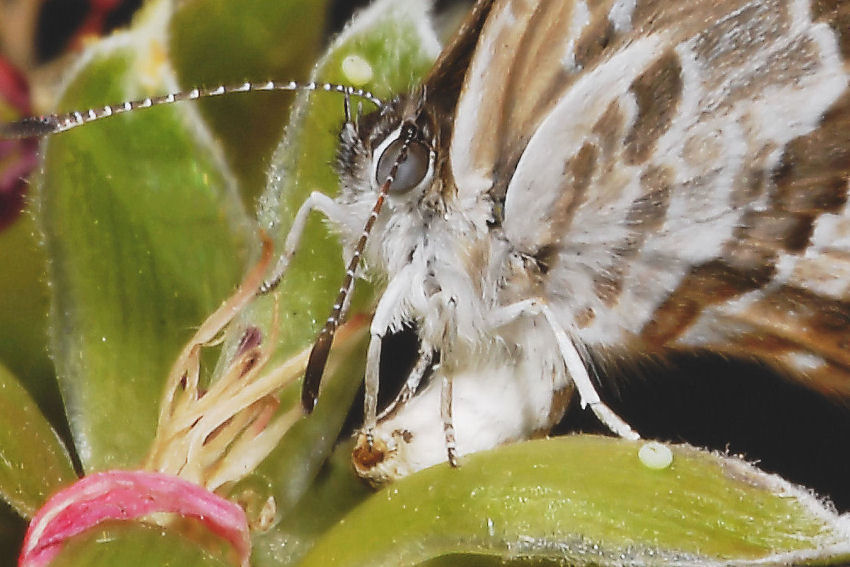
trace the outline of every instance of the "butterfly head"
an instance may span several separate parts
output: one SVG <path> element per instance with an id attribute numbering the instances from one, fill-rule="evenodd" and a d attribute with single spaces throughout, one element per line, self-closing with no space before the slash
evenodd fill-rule
<path id="1" fill-rule="evenodd" d="M 347 204 L 360 204 L 364 207 L 372 204 L 396 163 L 397 169 L 387 194 L 387 205 L 391 211 L 431 210 L 442 202 L 442 185 L 437 174 L 439 165 L 438 134 L 432 119 L 423 109 L 418 96 L 399 97 L 373 113 L 346 122 L 341 130 L 337 164 L 341 182 L 340 202 Z"/>

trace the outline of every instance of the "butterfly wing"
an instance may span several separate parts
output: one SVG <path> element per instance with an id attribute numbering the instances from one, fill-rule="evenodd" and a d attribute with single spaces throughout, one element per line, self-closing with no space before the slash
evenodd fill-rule
<path id="1" fill-rule="evenodd" d="M 494 1 L 469 66 L 457 105 L 450 151 L 451 168 L 461 200 L 485 194 L 505 203 L 501 229 L 515 248 L 547 266 L 545 296 L 566 327 L 592 348 L 631 353 L 679 348 L 705 348 L 739 354 L 754 354 L 815 382 L 822 389 L 850 396 L 850 293 L 850 223 L 845 205 L 850 175 L 850 101 L 846 60 L 850 55 L 850 2 L 767 1 L 665 2 L 639 0 L 546 2 Z"/>

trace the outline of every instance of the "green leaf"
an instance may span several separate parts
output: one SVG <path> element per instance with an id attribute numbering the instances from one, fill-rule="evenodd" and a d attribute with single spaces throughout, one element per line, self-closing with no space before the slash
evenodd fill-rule
<path id="1" fill-rule="evenodd" d="M 311 486 L 294 508 L 290 510 L 273 530 L 258 533 L 253 537 L 254 549 L 251 563 L 256 567 L 276 567 L 282 565 L 295 565 L 323 534 L 355 506 L 372 495 L 373 491 L 355 475 L 351 463 L 351 453 L 354 443 L 350 440 L 337 446 L 333 454 Z"/>
<path id="2" fill-rule="evenodd" d="M 178 529 L 165 529 L 140 523 L 122 522 L 112 522 L 97 527 L 69 540 L 57 557 L 50 563 L 50 567 L 161 567 L 170 565 L 184 567 L 233 567 L 236 563 L 225 546 L 211 546 L 197 543 Z"/>
<path id="3" fill-rule="evenodd" d="M 466 457 L 458 470 L 443 464 L 423 471 L 385 488 L 345 517 L 316 546 L 300 565 L 305 566 L 413 565 L 449 554 L 475 554 L 504 559 L 556 559 L 572 564 L 621 565 L 624 561 L 639 564 L 704 564 L 711 562 L 839 563 L 850 560 L 850 519 L 836 515 L 804 489 L 762 472 L 740 460 L 676 445 L 672 465 L 658 471 L 645 466 L 637 456 L 641 443 L 594 436 L 573 436 L 518 444 Z"/>
<path id="4" fill-rule="evenodd" d="M 30 518 L 52 492 L 76 479 L 72 463 L 64 446 L 31 397 L 14 376 L 0 364 L 0 497 L 25 518 Z"/>
<path id="5" fill-rule="evenodd" d="M 163 381 L 175 357 L 194 329 L 240 280 L 251 232 L 233 181 L 191 105 L 173 105 L 108 119 L 50 138 L 45 145 L 43 176 L 39 185 L 38 218 L 45 235 L 53 294 L 51 340 L 61 387 L 78 452 L 86 471 L 133 466 L 140 462 L 153 438 Z M 176 86 L 165 55 L 164 36 L 170 3 L 161 0 L 148 4 L 131 32 L 119 33 L 89 49 L 82 67 L 67 86 L 59 106 L 67 110 L 174 90 Z"/>
<path id="6" fill-rule="evenodd" d="M 306 77 L 318 56 L 324 32 L 328 0 L 192 0 L 179 3 L 171 20 L 170 45 L 175 67 L 183 85 L 190 86 L 270 80 L 300 80 Z M 241 178 L 245 203 L 253 203 L 264 186 L 271 153 L 281 138 L 294 95 L 285 93 L 255 93 L 243 96 L 219 97 L 198 102 L 202 111 L 226 149 L 228 161 Z"/>
<path id="7" fill-rule="evenodd" d="M 0 272 L 0 360 L 17 376 L 52 422 L 61 428 L 64 421 L 64 412 L 52 363 L 45 345 L 47 337 L 47 316 L 49 301 L 47 283 L 45 278 L 47 259 L 43 249 L 38 244 L 37 230 L 31 215 L 25 212 L 10 225 L 0 232 L 0 266 L 5 266 Z"/>

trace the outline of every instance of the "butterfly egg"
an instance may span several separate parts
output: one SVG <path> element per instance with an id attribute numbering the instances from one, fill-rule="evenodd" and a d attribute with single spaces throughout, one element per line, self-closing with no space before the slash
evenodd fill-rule
<path id="1" fill-rule="evenodd" d="M 373 76 L 373 69 L 371 65 L 366 59 L 359 55 L 355 54 L 350 54 L 344 58 L 341 64 L 341 69 L 346 78 L 347 82 L 354 86 L 359 87 L 369 82 Z"/>
<path id="2" fill-rule="evenodd" d="M 638 457 L 643 465 L 654 470 L 661 470 L 670 466 L 673 460 L 673 455 L 671 450 L 666 446 L 659 442 L 651 441 L 642 445 L 638 452 Z"/>

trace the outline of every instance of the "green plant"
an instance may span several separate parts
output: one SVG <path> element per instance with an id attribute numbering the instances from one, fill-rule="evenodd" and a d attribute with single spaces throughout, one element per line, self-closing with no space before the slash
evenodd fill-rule
<path id="1" fill-rule="evenodd" d="M 259 94 L 144 111 L 90 125 L 47 140 L 32 213 L 45 242 L 52 299 L 50 345 L 80 473 L 138 468 L 151 463 L 163 392 L 172 365 L 203 321 L 229 295 L 260 254 L 259 228 L 268 230 L 279 250 L 295 209 L 311 190 L 333 191 L 337 181 L 331 168 L 343 101 L 334 95 L 302 96 L 290 117 L 291 96 Z M 354 477 L 348 464 L 349 443 L 336 446 L 337 436 L 362 374 L 363 345 L 356 332 L 340 344 L 337 363 L 315 414 L 283 430 L 257 467 L 219 483 L 221 469 L 196 468 L 190 479 L 242 504 L 252 525 L 253 565 L 496 564 L 504 560 L 533 564 L 561 562 L 616 564 L 624 560 L 666 563 L 757 560 L 841 562 L 850 559 L 847 519 L 831 513 L 805 492 L 732 458 L 676 447 L 672 466 L 651 470 L 637 458 L 639 444 L 590 436 L 528 442 L 471 457 L 456 471 L 443 464 L 374 494 Z M 180 86 L 272 77 L 302 78 L 317 59 L 316 77 L 348 83 L 341 62 L 353 54 L 367 62 L 372 74 L 367 86 L 383 98 L 406 89 L 425 73 L 436 54 L 437 41 L 414 0 L 387 1 L 346 31 L 321 59 L 318 54 L 326 3 L 313 0 L 189 1 L 173 12 L 169 2 L 154 0 L 140 14 L 133 27 L 91 48 L 65 87 L 60 108 L 80 108 L 171 91 Z M 334 296 L 342 270 L 338 245 L 319 220 L 312 220 L 298 258 L 275 297 L 260 298 L 242 312 L 220 352 L 230 361 L 245 328 L 259 329 L 268 359 L 261 372 L 272 372 L 309 345 Z M 57 434 L 22 385 L 27 379 L 3 370 L 0 403 L 4 404 L 0 494 L 11 507 L 8 525 L 31 518 L 52 491 L 74 480 L 74 467 Z M 106 522 L 70 539 L 55 562 L 68 565 L 227 564 L 233 560 L 229 547 L 207 533 L 208 524 L 172 517 L 155 526 L 140 522 Z M 297 385 L 281 382 L 276 395 L 282 412 L 297 405 Z M 208 387 L 227 376 L 227 363 L 199 375 L 200 386 Z M 356 303 L 367 311 L 372 292 L 364 286 Z M 29 344 L 26 356 L 43 357 L 41 346 Z M 216 353 L 196 359 L 212 369 Z M 259 197 L 258 221 L 249 211 Z M 217 457 L 227 464 L 229 445 Z"/>

